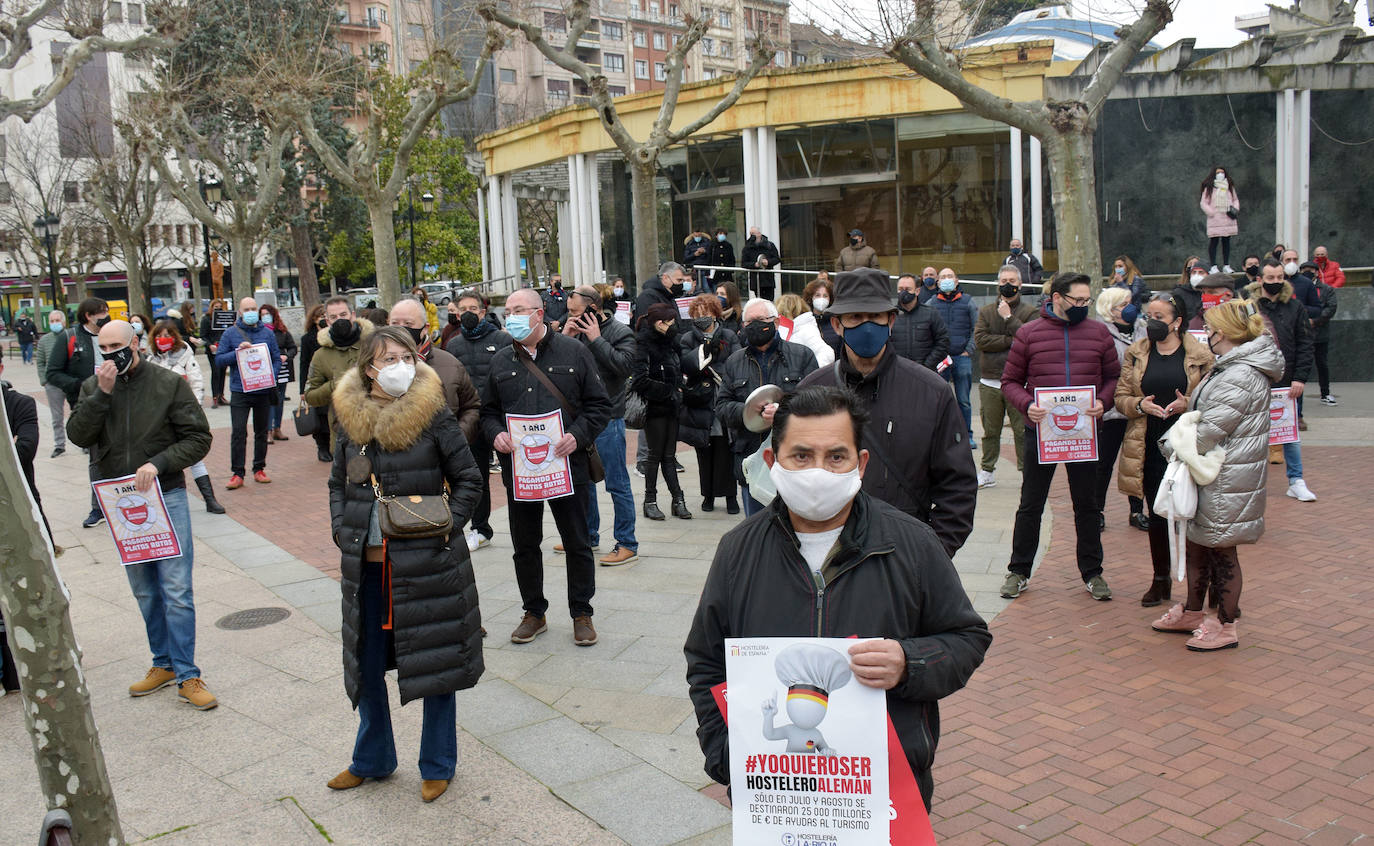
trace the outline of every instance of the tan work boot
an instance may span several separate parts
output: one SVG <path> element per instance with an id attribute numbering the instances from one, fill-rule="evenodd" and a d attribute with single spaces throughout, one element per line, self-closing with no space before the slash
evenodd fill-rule
<path id="1" fill-rule="evenodd" d="M 365 779 L 352 773 L 350 769 L 346 769 L 327 782 L 327 786 L 331 789 L 336 790 L 347 790 L 355 788 L 363 783 Z"/>
<path id="2" fill-rule="evenodd" d="M 591 646 L 597 642 L 597 635 L 590 616 L 580 616 L 573 619 L 574 632 L 573 636 L 574 642 L 577 646 Z"/>
<path id="3" fill-rule="evenodd" d="M 600 566 L 619 566 L 637 560 L 638 558 L 637 552 L 617 545 L 612 552 L 606 556 L 599 559 Z"/>
<path id="4" fill-rule="evenodd" d="M 199 710 L 209 710 L 215 708 L 219 704 L 216 698 L 206 687 L 201 678 L 197 677 L 186 680 L 178 685 L 179 698 Z"/>
<path id="5" fill-rule="evenodd" d="M 510 636 L 511 642 L 522 644 L 532 642 L 538 635 L 547 631 L 547 624 L 545 618 L 526 613 L 522 618 L 521 622 Z"/>
<path id="6" fill-rule="evenodd" d="M 129 694 L 134 697 L 141 697 L 152 693 L 174 682 L 176 677 L 172 670 L 158 667 L 151 667 L 143 679 L 129 687 Z"/>
<path id="7" fill-rule="evenodd" d="M 433 801 L 445 793 L 451 781 L 446 779 L 444 780 L 423 780 L 421 788 L 421 797 L 423 801 L 428 803 Z"/>

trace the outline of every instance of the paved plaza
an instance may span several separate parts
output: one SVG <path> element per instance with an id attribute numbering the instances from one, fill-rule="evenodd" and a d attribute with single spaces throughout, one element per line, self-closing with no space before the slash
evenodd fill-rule
<path id="1" fill-rule="evenodd" d="M 393 709 L 401 767 L 390 779 L 345 792 L 329 791 L 324 782 L 347 765 L 357 721 L 343 692 L 339 641 L 338 555 L 329 538 L 325 465 L 315 460 L 313 443 L 297 438 L 271 447 L 267 467 L 275 482 L 220 494 L 230 514 L 211 517 L 191 498 L 197 564 L 198 662 L 222 706 L 203 714 L 178 703 L 172 690 L 133 700 L 124 689 L 148 667 L 142 624 L 105 527 L 80 529 L 88 505 L 81 452 L 49 460 L 50 432 L 45 424 L 36 473 L 59 544 L 100 732 L 127 839 L 164 843 L 525 844 L 729 844 L 729 812 L 701 768 L 681 648 L 717 539 L 740 518 L 696 512 L 693 521 L 638 522 L 641 560 L 616 569 L 597 568 L 597 647 L 576 648 L 565 612 L 562 563 L 545 540 L 550 632 L 523 647 L 507 640 L 520 615 L 504 508 L 492 515 L 497 537 L 473 556 L 488 639 L 483 683 L 458 695 L 460 770 L 448 794 L 429 806 L 418 799 L 419 706 Z M 1028 591 L 1013 604 L 998 597 L 1020 485 L 1007 437 L 994 488 L 980 492 L 976 530 L 955 562 L 976 608 L 993 622 L 994 645 L 967 689 L 945 701 L 933 820 L 940 843 L 1348 843 L 1374 834 L 1374 626 L 1374 583 L 1360 579 L 1374 546 L 1368 537 L 1370 477 L 1374 477 L 1374 389 L 1338 384 L 1341 407 L 1309 406 L 1304 460 L 1318 503 L 1301 504 L 1284 496 L 1282 468 L 1271 468 L 1267 535 L 1260 545 L 1240 551 L 1246 577 L 1240 649 L 1215 656 L 1187 653 L 1180 639 L 1151 633 L 1147 623 L 1160 612 L 1137 604 L 1149 578 L 1145 534 L 1127 526 L 1124 497 L 1112 493 L 1104 542 L 1116 602 L 1093 603 L 1073 568 L 1067 488 L 1059 481 L 1045 525 L 1046 556 Z M 0 844 L 31 843 L 44 810 L 17 696 L 0 699 Z M 225 630 L 214 623 L 234 611 L 271 606 L 291 610 L 286 620 L 254 630 Z M 207 410 L 217 439 L 208 462 L 219 488 L 227 478 L 228 413 Z M 9 361 L 5 376 L 26 393 L 39 393 L 32 369 Z M 683 451 L 688 492 L 696 488 L 692 452 Z M 603 550 L 609 549 L 610 503 L 603 494 Z"/>

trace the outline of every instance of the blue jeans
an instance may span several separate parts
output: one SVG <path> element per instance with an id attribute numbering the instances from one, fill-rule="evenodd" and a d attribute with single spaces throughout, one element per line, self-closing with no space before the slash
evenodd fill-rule
<path id="1" fill-rule="evenodd" d="M 597 451 L 601 458 L 605 472 L 605 486 L 612 499 L 614 512 L 613 532 L 617 546 L 636 552 L 638 545 L 635 535 L 635 504 L 628 470 L 625 459 L 626 447 L 625 427 L 623 418 L 613 418 L 595 441 Z M 596 547 L 599 543 L 600 518 L 595 486 L 591 487 L 588 505 L 588 528 L 591 545 Z"/>
<path id="2" fill-rule="evenodd" d="M 953 363 L 943 374 L 946 381 L 953 384 L 957 402 L 968 429 L 970 444 L 973 440 L 971 425 L 971 410 L 970 393 L 973 379 L 972 374 L 972 357 L 965 355 L 959 355 L 952 358 Z"/>
<path id="3" fill-rule="evenodd" d="M 1300 443 L 1295 442 L 1282 444 L 1283 455 L 1286 467 L 1286 476 L 1289 481 L 1303 478 L 1303 468 L 1301 458 Z"/>
<path id="4" fill-rule="evenodd" d="M 28 343 L 20 342 L 22 361 L 25 365 L 31 363 L 33 359 L 34 349 L 34 344 L 31 342 Z"/>
<path id="5" fill-rule="evenodd" d="M 754 499 L 750 494 L 748 484 L 740 484 L 742 510 L 745 516 L 750 516 L 762 510 L 766 507 Z"/>
<path id="6" fill-rule="evenodd" d="M 381 778 L 389 775 L 398 767 L 385 676 L 389 655 L 393 649 L 393 633 L 382 628 L 385 621 L 386 599 L 382 564 L 365 562 L 359 599 L 362 622 L 359 648 L 360 693 L 357 708 L 360 720 L 350 770 L 356 777 Z M 457 762 L 456 701 L 454 693 L 424 697 L 419 766 L 422 778 L 428 780 L 444 780 L 453 778 Z"/>
<path id="7" fill-rule="evenodd" d="M 144 619 L 153 666 L 174 671 L 178 684 L 202 674 L 194 662 L 196 632 L 192 582 L 193 546 L 186 489 L 178 488 L 162 493 L 171 523 L 181 546 L 182 554 L 178 557 L 125 566 L 125 572 Z"/>

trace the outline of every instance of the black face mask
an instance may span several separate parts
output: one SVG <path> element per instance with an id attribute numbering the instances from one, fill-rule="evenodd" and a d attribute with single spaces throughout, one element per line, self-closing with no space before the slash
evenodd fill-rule
<path id="1" fill-rule="evenodd" d="M 692 318 L 693 325 L 704 333 L 710 330 L 714 322 L 714 318 L 710 316 L 705 316 L 701 317 Z"/>
<path id="2" fill-rule="evenodd" d="M 459 316 L 455 313 L 449 312 L 447 319 L 448 324 L 452 326 L 460 326 L 460 320 Z"/>
<path id="3" fill-rule="evenodd" d="M 1147 320 L 1146 327 L 1146 332 L 1149 339 L 1154 343 L 1158 343 L 1164 340 L 1170 332 L 1169 325 L 1158 319 L 1151 318 Z"/>
<path id="4" fill-rule="evenodd" d="M 1268 294 L 1272 296 L 1279 294 L 1282 291 L 1284 284 L 1283 282 L 1270 283 L 1262 283 L 1263 290 Z"/>
<path id="5" fill-rule="evenodd" d="M 103 327 L 111 321 L 111 319 L 107 314 L 107 316 L 97 319 L 96 324 L 97 328 Z"/>
<path id="6" fill-rule="evenodd" d="M 410 335 L 418 348 L 421 345 L 426 334 L 426 330 L 422 329 L 407 327 L 403 327 Z"/>
<path id="7" fill-rule="evenodd" d="M 679 297 L 682 296 L 684 286 L 680 283 L 676 283 L 668 288 L 669 292 L 675 297 Z"/>
<path id="8" fill-rule="evenodd" d="M 470 331 L 476 328 L 481 321 L 481 319 L 477 313 L 468 311 L 462 313 L 461 318 L 454 321 L 459 323 L 464 330 Z"/>
<path id="9" fill-rule="evenodd" d="M 1252 278 L 1258 278 L 1260 270 L 1260 266 L 1256 265 L 1254 266 L 1250 266 L 1245 268 L 1245 273 Z"/>
<path id="10" fill-rule="evenodd" d="M 767 346 L 775 336 L 776 328 L 774 324 L 761 321 L 755 321 L 748 324 L 744 330 L 746 341 L 752 346 L 761 348 Z"/>
<path id="11" fill-rule="evenodd" d="M 317 327 L 321 329 L 326 328 L 327 324 L 326 320 L 320 319 L 322 320 L 317 321 Z"/>
<path id="12" fill-rule="evenodd" d="M 998 289 L 1001 296 L 1007 299 L 1011 299 L 1019 294 L 1019 286 L 1012 284 L 1001 284 Z"/>
<path id="13" fill-rule="evenodd" d="M 103 358 L 107 361 L 110 361 L 116 364 L 118 374 L 122 375 L 126 373 L 132 364 L 134 354 L 130 345 L 125 347 L 108 353 L 102 353 Z"/>
<path id="14" fill-rule="evenodd" d="M 861 239 L 855 238 L 850 238 L 850 245 L 854 247 L 858 247 Z"/>
<path id="15" fill-rule="evenodd" d="M 900 291 L 898 294 L 898 300 L 901 305 L 909 305 L 916 300 L 916 293 L 912 291 Z"/>
<path id="16" fill-rule="evenodd" d="M 1075 325 L 1084 321 L 1088 316 L 1088 306 L 1069 306 L 1065 312 L 1065 318 L 1068 324 Z"/>
<path id="17" fill-rule="evenodd" d="M 341 318 L 329 325 L 329 334 L 332 341 L 337 345 L 342 346 L 346 346 L 351 344 L 355 330 L 353 321 L 347 318 Z"/>

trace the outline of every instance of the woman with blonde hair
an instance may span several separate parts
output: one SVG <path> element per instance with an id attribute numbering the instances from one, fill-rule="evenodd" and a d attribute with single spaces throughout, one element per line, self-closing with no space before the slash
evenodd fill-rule
<path id="1" fill-rule="evenodd" d="M 835 350 L 825 342 L 815 316 L 806 302 L 801 296 L 789 293 L 779 296 L 774 303 L 779 313 L 781 328 L 784 319 L 791 324 L 791 332 L 784 340 L 803 345 L 812 350 L 816 357 L 818 366 L 825 367 L 833 363 L 835 356 Z"/>
<path id="2" fill-rule="evenodd" d="M 1131 291 L 1125 288 L 1103 288 L 1096 299 L 1095 306 L 1098 317 L 1106 326 L 1113 340 L 1119 364 L 1123 360 L 1126 349 L 1144 335 L 1144 322 L 1140 315 L 1140 309 L 1133 303 Z M 1106 410 L 1099 424 L 1099 459 L 1097 463 L 1096 494 L 1100 528 L 1106 529 L 1104 511 L 1114 467 L 1126 432 L 1127 422 L 1125 415 L 1113 407 L 1112 397 L 1101 397 Z M 1144 516 L 1144 504 L 1139 496 L 1129 496 L 1130 524 L 1145 531 L 1149 528 Z"/>
<path id="3" fill-rule="evenodd" d="M 1196 513 L 1188 525 L 1186 549 L 1187 598 L 1151 625 L 1155 631 L 1194 634 L 1186 644 L 1191 651 L 1208 651 L 1234 647 L 1239 643 L 1236 629 L 1242 580 L 1236 546 L 1257 542 L 1263 533 L 1270 417 L 1270 385 L 1284 373 L 1284 358 L 1269 335 L 1253 302 L 1234 300 L 1209 308 L 1204 317 L 1208 346 L 1218 357 L 1210 373 L 1200 381 L 1188 401 L 1188 410 L 1158 443 L 1166 459 L 1184 461 L 1198 485 Z M 1205 608 L 1209 586 L 1220 599 L 1216 618 L 1206 616 Z"/>

